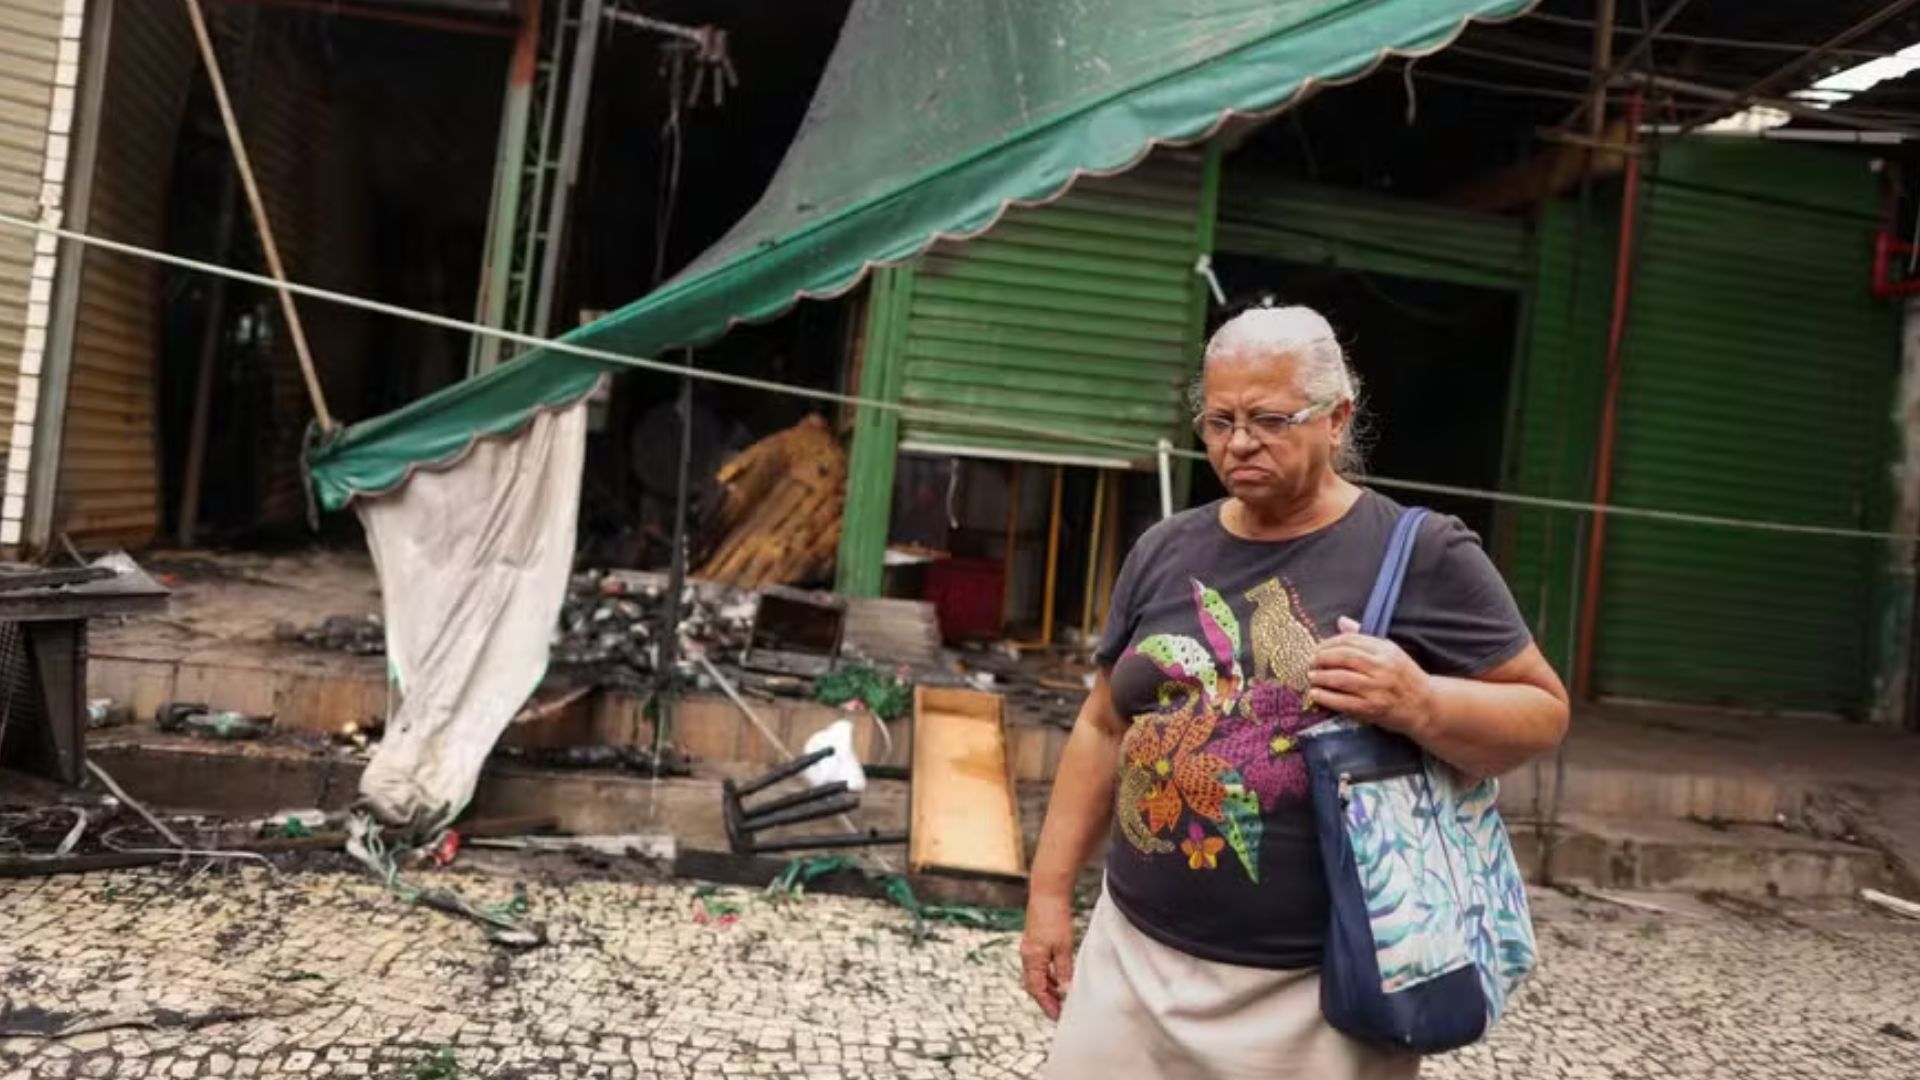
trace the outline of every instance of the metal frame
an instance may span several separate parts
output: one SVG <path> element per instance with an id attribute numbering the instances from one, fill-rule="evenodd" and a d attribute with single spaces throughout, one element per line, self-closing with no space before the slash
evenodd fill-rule
<path id="1" fill-rule="evenodd" d="M 535 294 L 532 333 L 544 336 L 552 331 L 552 307 L 557 293 L 562 254 L 567 248 L 568 225 L 578 178 L 584 130 L 588 116 L 602 21 L 603 0 L 583 0 L 574 38 L 574 52 L 566 95 L 566 107 L 560 130 L 554 191 L 549 193 L 545 228 L 541 238 L 542 262 Z"/>
<path id="2" fill-rule="evenodd" d="M 541 336 L 550 333 L 590 104 L 606 0 L 531 0 L 510 64 L 476 321 Z M 480 374 L 497 366 L 509 356 L 498 339 L 476 338 L 469 353 L 469 374 Z"/>
<path id="3" fill-rule="evenodd" d="M 543 0 L 528 0 L 509 65 L 502 109 L 493 188 L 490 196 L 488 230 L 484 246 L 479 294 L 476 301 L 475 320 L 485 326 L 505 326 L 507 283 L 521 195 L 521 185 L 531 105 L 538 68 L 543 16 Z M 469 348 L 469 374 L 480 374 L 500 364 L 503 343 L 492 337 L 475 337 Z"/>
<path id="4" fill-rule="evenodd" d="M 61 467 L 83 265 L 87 253 L 75 244 L 66 250 L 56 269 L 33 438 L 22 542 L 27 549 L 43 551 L 51 547 L 57 491 Z M 114 0 L 87 0 L 78 97 L 64 203 L 64 227 L 79 232 L 88 232 L 114 13 Z"/>

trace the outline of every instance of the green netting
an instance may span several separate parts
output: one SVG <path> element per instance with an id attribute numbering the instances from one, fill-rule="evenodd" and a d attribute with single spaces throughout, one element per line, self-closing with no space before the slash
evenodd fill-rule
<path id="1" fill-rule="evenodd" d="M 1007 204 L 1053 198 L 1079 174 L 1117 172 L 1137 163 L 1155 142 L 1205 138 L 1228 113 L 1272 111 L 1315 83 L 1357 77 L 1389 51 L 1426 52 L 1443 46 L 1471 19 L 1518 15 L 1531 0 L 857 0 L 800 131 L 764 197 L 727 236 L 661 289 L 563 339 L 636 357 L 708 342 L 737 322 L 770 318 L 803 297 L 833 295 L 854 285 L 871 265 L 908 259 L 935 238 L 970 235 L 990 226 Z M 329 508 L 401 484 L 412 469 L 456 462 L 476 438 L 513 432 L 536 410 L 575 401 L 617 364 L 538 349 L 481 377 L 470 379 L 394 413 L 349 427 L 314 449 L 310 466 L 318 495 Z"/>

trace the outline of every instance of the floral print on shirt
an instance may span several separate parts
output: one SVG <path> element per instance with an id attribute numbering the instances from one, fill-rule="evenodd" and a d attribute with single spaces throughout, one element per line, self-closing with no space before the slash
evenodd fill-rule
<path id="1" fill-rule="evenodd" d="M 1294 590 L 1276 578 L 1245 593 L 1251 605 L 1251 672 L 1242 668 L 1243 630 L 1229 603 L 1215 590 L 1195 579 L 1192 586 L 1199 637 L 1157 633 L 1137 643 L 1127 653 L 1153 662 L 1163 676 L 1154 710 L 1134 716 L 1122 745 L 1117 813 L 1122 834 L 1143 855 L 1169 855 L 1177 850 L 1169 837 L 1184 835 L 1177 851 L 1192 870 L 1214 869 L 1221 849 L 1229 847 L 1249 881 L 1258 882 L 1263 816 L 1307 797 L 1307 769 L 1295 739 L 1315 721 L 1306 679 L 1319 636 Z"/>

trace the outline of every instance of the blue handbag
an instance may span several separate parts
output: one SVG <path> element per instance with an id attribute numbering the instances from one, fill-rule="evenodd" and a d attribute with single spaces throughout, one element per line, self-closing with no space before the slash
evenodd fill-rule
<path id="1" fill-rule="evenodd" d="M 1472 782 L 1404 736 L 1368 725 L 1333 719 L 1303 733 L 1302 749 L 1309 771 L 1312 808 L 1332 908 L 1320 978 L 1322 1012 L 1333 1027 L 1367 1043 L 1423 1054 L 1439 1053 L 1475 1043 L 1496 1023 L 1514 987 L 1535 967 L 1536 949 L 1525 889 L 1503 821 L 1495 808 L 1497 781 Z M 1412 509 L 1397 522 L 1362 621 L 1362 633 L 1386 637 L 1425 509 Z"/>

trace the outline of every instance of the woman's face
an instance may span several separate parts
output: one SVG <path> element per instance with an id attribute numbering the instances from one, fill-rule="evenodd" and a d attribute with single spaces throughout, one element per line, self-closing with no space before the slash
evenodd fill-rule
<path id="1" fill-rule="evenodd" d="M 1276 426 L 1272 418 L 1290 416 L 1322 403 L 1311 401 L 1296 385 L 1297 362 L 1292 355 L 1237 353 L 1214 357 L 1204 370 L 1202 417 L 1227 418 L 1236 425 L 1226 438 L 1203 438 L 1209 461 L 1228 492 L 1242 501 L 1259 506 L 1283 505 L 1311 494 L 1331 474 L 1333 454 L 1345 436 L 1352 403 L 1314 412 L 1303 424 Z"/>

